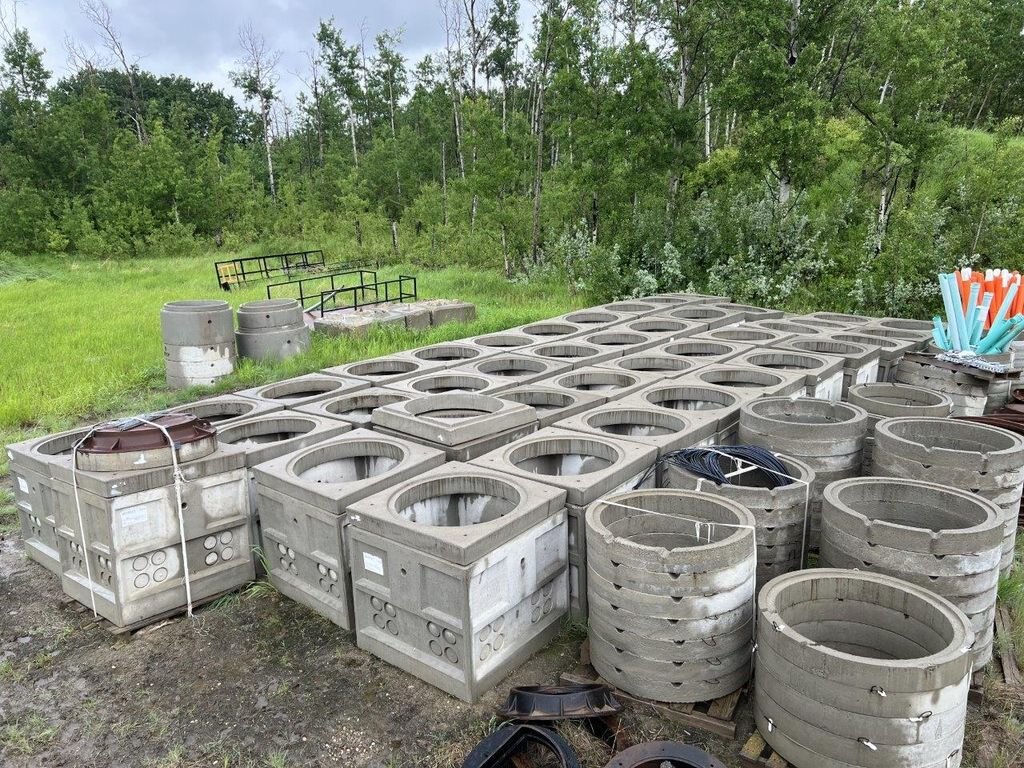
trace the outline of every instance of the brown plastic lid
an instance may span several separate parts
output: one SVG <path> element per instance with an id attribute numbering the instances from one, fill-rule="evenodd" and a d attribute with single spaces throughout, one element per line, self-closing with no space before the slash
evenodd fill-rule
<path id="1" fill-rule="evenodd" d="M 109 454 L 136 452 L 167 448 L 167 438 L 162 430 L 134 418 L 128 418 L 122 420 L 109 422 L 96 428 L 93 433 L 81 446 L 79 451 L 84 453 Z M 164 427 L 176 446 L 197 442 L 214 436 L 217 430 L 207 421 L 187 413 L 146 415 L 146 420 Z"/>

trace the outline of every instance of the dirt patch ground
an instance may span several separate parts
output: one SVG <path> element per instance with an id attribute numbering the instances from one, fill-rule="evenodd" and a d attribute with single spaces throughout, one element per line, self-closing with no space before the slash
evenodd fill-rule
<path id="1" fill-rule="evenodd" d="M 569 630 L 476 705 L 465 705 L 358 649 L 352 636 L 262 584 L 201 610 L 194 619 L 180 618 L 154 630 L 118 638 L 91 624 L 91 614 L 79 614 L 60 604 L 61 589 L 53 576 L 25 558 L 17 536 L 0 541 L 0 764 L 12 768 L 84 768 L 221 766 L 388 768 L 458 768 L 469 749 L 497 724 L 491 714 L 513 684 L 553 682 L 576 665 L 580 635 Z M 700 731 L 689 732 L 636 706 L 626 710 L 624 723 L 632 739 L 672 738 L 702 746 L 735 768 L 741 743 L 753 728 L 748 702 L 739 714 L 739 741 L 728 743 Z M 971 742 L 981 747 L 981 759 L 963 764 L 997 768 L 1023 764 L 987 758 L 1007 745 L 1002 720 L 972 707 Z M 601 768 L 611 755 L 601 742 L 571 726 L 567 732 L 587 768 Z"/>

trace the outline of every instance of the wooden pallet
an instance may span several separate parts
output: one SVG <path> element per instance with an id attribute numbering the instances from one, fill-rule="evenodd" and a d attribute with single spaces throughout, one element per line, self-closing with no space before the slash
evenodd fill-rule
<path id="1" fill-rule="evenodd" d="M 748 738 L 739 756 L 741 764 L 747 768 L 789 768 L 790 764 L 777 753 L 766 743 L 761 734 L 756 731 Z"/>
<path id="2" fill-rule="evenodd" d="M 93 617 L 91 608 L 66 595 L 61 595 L 58 601 L 61 606 L 79 615 L 89 614 L 90 621 L 83 628 L 96 626 L 115 636 L 134 634 L 148 627 L 186 615 L 187 611 L 185 606 L 176 607 L 131 624 L 124 626 L 115 625 L 103 617 Z M 229 589 L 203 598 L 192 600 L 193 611 L 218 600 L 225 596 L 237 591 L 237 589 Z"/>
<path id="3" fill-rule="evenodd" d="M 747 689 L 743 688 L 727 695 L 710 701 L 691 704 L 673 704 L 653 701 L 645 698 L 632 695 L 614 687 L 599 677 L 592 667 L 582 667 L 572 673 L 564 673 L 559 677 L 564 684 L 582 684 L 598 682 L 608 685 L 620 701 L 652 709 L 662 718 L 691 727 L 704 730 L 728 739 L 735 739 L 737 725 L 735 719 L 739 704 Z"/>

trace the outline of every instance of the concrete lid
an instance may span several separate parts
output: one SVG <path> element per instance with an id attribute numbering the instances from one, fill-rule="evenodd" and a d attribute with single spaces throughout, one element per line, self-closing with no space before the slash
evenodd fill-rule
<path id="1" fill-rule="evenodd" d="M 880 447 L 899 457 L 931 465 L 947 465 L 953 470 L 980 471 L 1006 470 L 1019 471 L 1024 463 L 1024 439 L 1020 436 L 1003 429 L 969 421 L 931 417 L 894 417 L 880 420 L 875 427 L 876 451 Z"/>
<path id="2" fill-rule="evenodd" d="M 716 419 L 701 418 L 699 411 L 689 412 L 676 412 L 662 408 L 615 402 L 572 416 L 555 423 L 554 427 L 603 436 L 611 436 L 657 447 L 659 455 L 706 441 L 716 434 Z"/>
<path id="3" fill-rule="evenodd" d="M 1002 512 L 996 504 L 973 493 L 948 486 L 913 480 L 885 477 L 856 477 L 830 483 L 824 490 L 822 513 L 823 518 L 840 530 L 869 544 L 941 556 L 976 553 L 1001 547 L 1003 536 Z"/>
<path id="4" fill-rule="evenodd" d="M 267 402 L 272 402 L 288 407 L 306 404 L 352 392 L 369 387 L 368 383 L 360 379 L 319 373 L 315 373 L 283 380 L 238 392 L 237 395 Z"/>
<path id="5" fill-rule="evenodd" d="M 522 427 L 537 421 L 536 411 L 530 406 L 494 397 L 469 393 L 448 393 L 415 398 L 379 407 L 372 413 L 372 423 L 408 435 L 446 446 L 456 446 L 501 432 Z"/>
<path id="6" fill-rule="evenodd" d="M 390 383 L 445 368 L 444 364 L 440 362 L 431 363 L 400 355 L 382 356 L 324 369 L 322 373 L 351 380 L 361 380 L 370 385 L 383 386 Z"/>
<path id="7" fill-rule="evenodd" d="M 396 437 L 380 434 L 367 429 L 355 429 L 343 435 L 308 446 L 257 465 L 253 470 L 257 483 L 335 514 L 342 514 L 349 503 L 445 463 L 442 451 Z"/>
<path id="8" fill-rule="evenodd" d="M 592 392 L 570 391 L 534 384 L 530 384 L 502 391 L 495 396 L 527 405 L 533 408 L 539 420 L 541 427 L 546 427 L 563 418 L 604 403 L 608 399 Z"/>
<path id="9" fill-rule="evenodd" d="M 337 419 L 360 425 L 369 425 L 373 409 L 384 405 L 409 400 L 413 395 L 382 387 L 370 387 L 348 394 L 289 409 L 299 413 L 305 413 Z"/>
<path id="10" fill-rule="evenodd" d="M 878 686 L 888 691 L 913 692 L 960 684 L 972 667 L 970 648 L 976 636 L 966 616 L 948 601 L 927 590 L 890 576 L 842 569 L 819 568 L 782 575 L 769 582 L 758 594 L 758 645 L 769 647 L 796 666 L 817 671 L 822 677 L 859 688 Z M 831 648 L 819 638 L 802 634 L 840 616 L 849 622 L 858 622 L 881 629 L 881 622 L 891 617 L 890 627 L 901 627 L 897 632 L 915 632 L 914 643 L 928 642 L 929 653 L 915 658 L 879 658 L 854 654 Z"/>
<path id="11" fill-rule="evenodd" d="M 352 428 L 350 424 L 336 419 L 288 410 L 240 420 L 218 430 L 217 437 L 220 444 L 241 447 L 246 453 L 246 465 L 250 467 L 332 437 L 348 432 Z"/>
<path id="12" fill-rule="evenodd" d="M 472 464 L 535 480 L 564 489 L 568 492 L 567 503 L 580 506 L 588 504 L 603 495 L 617 490 L 620 486 L 651 467 L 656 459 L 657 451 L 656 447 L 608 436 L 589 435 L 570 430 L 548 427 L 473 460 Z"/>
<path id="13" fill-rule="evenodd" d="M 566 496 L 564 491 L 528 478 L 513 476 L 473 464 L 451 462 L 354 503 L 349 508 L 349 520 L 353 527 L 370 532 L 412 548 L 425 550 L 458 565 L 470 565 L 564 507 Z"/>

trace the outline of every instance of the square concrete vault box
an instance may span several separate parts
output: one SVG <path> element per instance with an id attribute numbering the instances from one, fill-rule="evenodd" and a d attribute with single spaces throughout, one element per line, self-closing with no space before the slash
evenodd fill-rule
<path id="1" fill-rule="evenodd" d="M 537 415 L 541 429 L 566 417 L 602 404 L 608 399 L 596 393 L 564 390 L 548 386 L 531 384 L 502 391 L 496 397 L 532 407 Z"/>
<path id="2" fill-rule="evenodd" d="M 507 378 L 494 377 L 478 372 L 459 369 L 444 369 L 388 384 L 386 388 L 416 396 L 432 395 L 461 392 L 480 394 L 493 393 L 515 386 L 516 382 Z"/>
<path id="3" fill-rule="evenodd" d="M 667 354 L 655 349 L 608 360 L 594 367 L 631 373 L 635 372 L 662 379 L 674 378 L 695 370 L 704 364 L 691 359 Z"/>
<path id="4" fill-rule="evenodd" d="M 517 386 L 530 383 L 571 370 L 571 365 L 537 357 L 510 353 L 502 353 L 474 362 L 449 370 L 453 372 L 460 372 L 474 374 L 482 374 L 493 379 L 502 380 L 513 386 Z"/>
<path id="5" fill-rule="evenodd" d="M 107 452 L 79 453 L 76 463 L 70 450 L 52 458 L 48 506 L 55 510 L 61 565 L 61 581 L 64 592 L 87 607 L 95 604 L 97 612 L 116 626 L 129 626 L 186 605 L 184 578 L 187 569 L 193 601 L 244 585 L 254 578 L 249 504 L 244 450 L 218 443 L 213 433 L 198 440 L 177 441 L 173 450 L 181 477 L 179 504 L 171 451 L 166 445 L 134 448 L 123 436 L 132 429 L 125 421 L 114 427 L 120 436 Z M 167 416 L 166 425 L 185 416 Z"/>
<path id="6" fill-rule="evenodd" d="M 637 406 L 663 409 L 713 424 L 718 442 L 726 442 L 737 430 L 741 406 L 746 402 L 758 396 L 756 392 L 731 389 L 682 377 L 645 388 L 615 403 L 623 408 Z"/>
<path id="7" fill-rule="evenodd" d="M 633 332 L 643 333 L 658 339 L 658 343 L 666 343 L 674 339 L 691 336 L 699 333 L 702 328 L 702 324 L 684 320 L 679 320 L 654 314 L 640 317 L 611 327 L 606 330 L 626 333 Z"/>
<path id="8" fill-rule="evenodd" d="M 510 329 L 506 332 L 524 336 L 534 339 L 534 344 L 547 344 L 553 342 L 576 337 L 594 331 L 591 327 L 570 322 L 556 318 L 557 319 L 539 321 Z"/>
<path id="9" fill-rule="evenodd" d="M 218 429 L 217 438 L 220 443 L 242 449 L 246 458 L 246 466 L 251 467 L 277 457 L 344 433 L 352 428 L 350 424 L 322 416 L 294 411 L 279 411 L 246 419 L 235 421 Z"/>
<path id="10" fill-rule="evenodd" d="M 804 315 L 805 318 L 813 318 L 831 322 L 844 323 L 848 329 L 860 325 L 864 325 L 872 322 L 875 318 L 851 314 L 827 312 L 815 312 Z"/>
<path id="11" fill-rule="evenodd" d="M 381 387 L 371 387 L 356 392 L 298 407 L 293 409 L 297 413 L 304 413 L 343 421 L 357 427 L 370 426 L 372 412 L 378 407 L 411 399 L 413 395 Z"/>
<path id="12" fill-rule="evenodd" d="M 428 365 L 436 365 L 442 368 L 450 368 L 463 365 L 469 362 L 482 359 L 492 354 L 496 354 L 498 350 L 470 344 L 460 341 L 451 341 L 427 346 L 396 353 L 393 357 L 400 359 L 405 359 Z"/>
<path id="13" fill-rule="evenodd" d="M 422 397 L 380 408 L 373 412 L 372 422 L 375 430 L 400 436 L 445 452 L 447 458 L 452 461 L 467 461 L 535 431 L 538 425 L 537 415 L 530 406 L 494 397 L 464 393 L 452 393 Z"/>
<path id="14" fill-rule="evenodd" d="M 567 492 L 567 503 L 582 507 L 635 481 L 653 465 L 657 455 L 655 447 L 610 436 L 586 435 L 570 430 L 551 427 L 511 443 L 473 461 L 475 465 L 523 478 L 536 480 L 563 489 Z"/>
<path id="15" fill-rule="evenodd" d="M 603 350 L 616 352 L 617 356 L 639 351 L 652 347 L 670 340 L 665 334 L 643 332 L 629 329 L 622 325 L 614 326 L 580 337 L 581 343 L 591 345 Z"/>
<path id="16" fill-rule="evenodd" d="M 692 373 L 679 377 L 676 381 L 715 385 L 732 391 L 743 392 L 753 396 L 802 396 L 806 385 L 806 374 L 785 370 L 771 370 L 738 363 L 734 359 L 727 362 L 703 367 Z"/>
<path id="17" fill-rule="evenodd" d="M 576 392 L 584 392 L 600 395 L 602 402 L 621 398 L 636 390 L 660 381 L 660 377 L 646 373 L 612 369 L 605 367 L 594 366 L 576 369 L 536 382 L 538 386 L 544 386 Z"/>
<path id="18" fill-rule="evenodd" d="M 919 346 L 917 342 L 900 339 L 864 334 L 860 329 L 864 326 L 858 326 L 847 332 L 827 334 L 827 338 L 842 342 L 850 342 L 868 347 L 876 347 L 879 351 L 879 356 L 877 381 L 882 382 L 892 381 L 899 363 L 905 354 L 916 350 Z"/>
<path id="19" fill-rule="evenodd" d="M 685 448 L 712 444 L 717 434 L 717 418 L 702 416 L 700 411 L 685 413 L 633 402 L 627 403 L 615 402 L 581 413 L 558 422 L 554 427 L 585 433 L 626 439 L 657 448 L 659 456 Z"/>
<path id="20" fill-rule="evenodd" d="M 602 328 L 630 320 L 635 319 L 635 315 L 618 312 L 612 312 L 602 309 L 585 309 L 565 314 L 552 319 L 553 322 L 562 322 L 574 324 L 588 332 L 595 332 Z"/>
<path id="21" fill-rule="evenodd" d="M 566 338 L 566 339 L 539 344 L 520 350 L 520 354 L 567 365 L 572 368 L 580 368 L 594 365 L 623 355 L 623 349 L 618 347 L 607 347 L 603 348 L 593 344 L 586 343 L 577 338 Z"/>
<path id="22" fill-rule="evenodd" d="M 600 310 L 619 313 L 639 317 L 655 313 L 665 308 L 664 305 L 639 299 L 641 300 L 624 300 L 596 306 L 592 310 Z"/>
<path id="23" fill-rule="evenodd" d="M 819 316 L 813 315 L 803 315 L 792 318 L 792 322 L 816 328 L 821 332 L 827 333 L 847 330 L 851 327 L 850 324 L 843 321 L 825 319 Z"/>
<path id="24" fill-rule="evenodd" d="M 483 348 L 485 352 L 512 353 L 517 349 L 527 347 L 538 343 L 536 337 L 509 331 L 489 334 L 463 339 L 462 343 L 473 345 Z"/>
<path id="25" fill-rule="evenodd" d="M 83 428 L 63 432 L 8 445 L 6 449 L 13 488 L 15 507 L 18 511 L 23 541 L 27 556 L 59 577 L 61 572 L 56 501 L 51 474 L 53 461 L 62 456 L 69 456 L 77 443 L 89 434 L 89 429 Z"/>
<path id="26" fill-rule="evenodd" d="M 190 403 L 169 407 L 163 412 L 172 413 L 189 413 L 220 428 L 239 420 L 260 416 L 279 411 L 284 408 L 284 404 L 267 401 L 263 401 L 237 395 L 223 395 Z"/>
<path id="27" fill-rule="evenodd" d="M 744 321 L 744 314 L 738 311 L 720 308 L 716 306 L 703 304 L 689 304 L 665 309 L 659 312 L 659 316 L 692 323 L 700 328 L 700 332 L 738 324 Z"/>
<path id="28" fill-rule="evenodd" d="M 788 349 L 765 348 L 748 351 L 734 358 L 730 364 L 746 365 L 770 371 L 788 371 L 805 374 L 805 393 L 806 397 L 836 401 L 841 399 L 843 391 L 845 359 L 838 357 Z"/>
<path id="29" fill-rule="evenodd" d="M 729 311 L 742 313 L 744 321 L 750 322 L 759 320 L 776 319 L 782 318 L 784 314 L 782 310 L 776 310 L 761 307 L 730 302 L 722 302 L 711 305 L 717 308 Z"/>
<path id="30" fill-rule="evenodd" d="M 731 297 L 725 296 L 712 295 L 680 292 L 658 294 L 653 296 L 643 297 L 639 301 L 650 302 L 661 299 L 663 304 L 670 300 L 673 302 L 685 304 L 708 304 L 731 303 Z"/>
<path id="31" fill-rule="evenodd" d="M 346 514 L 350 504 L 377 491 L 441 465 L 444 461 L 443 452 L 398 438 L 359 429 L 325 442 L 275 459 L 255 467 L 256 485 L 262 517 L 262 540 L 271 582 L 284 594 L 346 629 L 353 629 L 345 527 L 347 522 Z"/>
<path id="32" fill-rule="evenodd" d="M 472 702 L 546 644 L 557 631 L 568 606 L 565 492 L 536 482 L 466 464 L 452 463 L 369 497 L 350 506 L 353 598 L 355 604 L 357 643 L 362 648 L 457 697 Z"/>
<path id="33" fill-rule="evenodd" d="M 702 366 L 723 362 L 731 359 L 743 352 L 753 348 L 750 344 L 690 337 L 673 341 L 653 348 L 650 351 L 686 359 Z"/>
<path id="34" fill-rule="evenodd" d="M 303 405 L 332 397 L 357 391 L 369 387 L 368 383 L 359 379 L 323 374 L 309 374 L 241 391 L 237 395 L 265 402 L 291 407 Z"/>
<path id="35" fill-rule="evenodd" d="M 754 328 L 759 328 L 778 332 L 791 336 L 814 336 L 822 332 L 822 328 L 800 322 L 800 317 L 792 318 L 785 317 L 781 319 L 769 320 L 761 320 L 749 323 L 749 327 Z"/>
<path id="36" fill-rule="evenodd" d="M 837 340 L 825 334 L 815 337 L 796 337 L 777 346 L 783 349 L 790 349 L 800 352 L 841 357 L 844 361 L 844 378 L 843 395 L 845 396 L 850 386 L 863 383 L 873 383 L 877 381 L 879 372 L 880 350 L 877 346 L 866 345 L 848 341 Z"/>
<path id="37" fill-rule="evenodd" d="M 706 331 L 693 337 L 693 340 L 707 340 L 732 343 L 733 342 L 756 347 L 772 346 L 791 338 L 794 334 L 753 326 L 748 323 Z"/>
<path id="38" fill-rule="evenodd" d="M 889 323 L 885 324 L 881 321 L 876 321 L 872 323 L 854 327 L 855 333 L 901 341 L 912 342 L 914 350 L 924 350 L 932 340 L 931 331 L 921 330 L 900 323 L 912 323 L 921 321 L 899 321 L 899 319 L 889 319 Z"/>
<path id="39" fill-rule="evenodd" d="M 442 362 L 430 362 L 412 359 L 407 356 L 394 355 L 365 360 L 324 369 L 323 373 L 328 375 L 365 381 L 367 385 L 384 386 L 394 382 L 442 369 L 447 366 Z"/>

